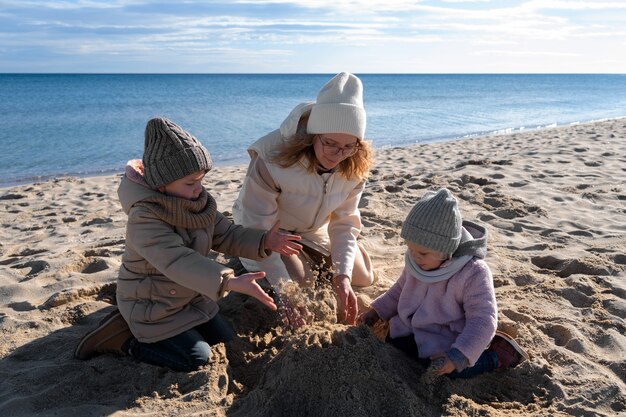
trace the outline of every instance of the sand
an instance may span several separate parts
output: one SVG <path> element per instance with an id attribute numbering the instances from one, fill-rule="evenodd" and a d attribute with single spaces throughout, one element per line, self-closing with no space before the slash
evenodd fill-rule
<path id="1" fill-rule="evenodd" d="M 229 345 L 215 345 L 210 365 L 187 374 L 104 354 L 86 362 L 72 358 L 77 341 L 113 308 L 116 274 L 124 247 L 125 217 L 115 197 L 119 175 L 89 178 L 66 178 L 0 189 L 0 415 L 7 416 L 563 416 L 626 416 L 626 142 L 626 118 L 459 141 L 379 150 L 375 168 L 362 199 L 363 243 L 371 253 L 378 278 L 375 286 L 356 290 L 362 307 L 387 289 L 399 275 L 403 265 L 403 246 L 399 234 L 401 223 L 413 203 L 426 191 L 446 186 L 459 198 L 464 218 L 484 222 L 490 234 L 488 262 L 493 271 L 500 316 L 499 328 L 513 334 L 533 358 L 517 367 L 463 381 L 446 378 L 426 378 L 422 365 L 378 340 L 367 327 L 346 327 L 334 321 L 332 293 L 322 289 L 311 296 L 315 319 L 295 333 L 282 328 L 276 314 L 251 299 L 233 293 L 219 301 L 223 312 L 234 324 L 240 337 Z M 220 210 L 229 214 L 247 167 L 217 167 L 205 182 L 218 201 Z M 238 268 L 236 259 L 216 255 L 217 260 Z"/>

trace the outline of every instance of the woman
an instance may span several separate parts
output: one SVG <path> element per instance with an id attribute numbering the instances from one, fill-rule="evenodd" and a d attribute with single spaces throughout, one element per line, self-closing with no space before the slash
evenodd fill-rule
<path id="1" fill-rule="evenodd" d="M 274 254 L 262 261 L 239 258 L 249 271 L 264 271 L 269 282 L 276 289 L 280 283 L 292 279 L 301 284 L 313 281 L 316 267 L 310 257 L 329 259 L 332 264 L 334 288 L 340 301 L 339 320 L 354 325 L 357 314 L 357 301 L 352 286 L 370 286 L 374 280 L 369 254 L 356 242 L 362 226 L 358 207 L 366 179 L 373 162 L 373 152 L 370 144 L 364 140 L 366 117 L 362 98 L 363 90 L 361 81 L 354 75 L 342 72 L 329 81 L 320 91 L 315 102 L 302 103 L 294 108 L 278 129 L 257 140 L 248 150 L 251 160 L 243 186 L 233 208 L 234 222 L 248 227 L 269 229 L 278 220 L 282 229 L 301 235 L 305 253 L 289 256 Z"/>

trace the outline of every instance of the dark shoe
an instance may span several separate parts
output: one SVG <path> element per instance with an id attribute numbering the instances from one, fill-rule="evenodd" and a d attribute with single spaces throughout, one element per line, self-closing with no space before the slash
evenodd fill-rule
<path id="1" fill-rule="evenodd" d="M 78 359 L 84 360 L 103 353 L 111 353 L 123 356 L 128 355 L 128 351 L 124 351 L 123 347 L 133 336 L 126 322 L 117 308 L 101 320 L 98 327 L 83 337 L 77 347 L 74 356 Z"/>
<path id="2" fill-rule="evenodd" d="M 492 340 L 490 347 L 488 349 L 496 353 L 498 360 L 498 369 L 509 368 L 514 367 L 525 360 L 529 360 L 530 358 L 528 354 L 522 349 L 510 335 L 500 331 L 496 331 L 496 334 Z"/>

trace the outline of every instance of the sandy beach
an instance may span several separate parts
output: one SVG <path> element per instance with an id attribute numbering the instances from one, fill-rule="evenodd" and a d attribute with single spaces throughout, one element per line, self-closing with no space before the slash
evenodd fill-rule
<path id="1" fill-rule="evenodd" d="M 626 416 L 626 118 L 504 135 L 381 150 L 361 202 L 363 225 L 362 243 L 371 253 L 378 279 L 374 286 L 356 290 L 362 308 L 391 286 L 402 270 L 404 247 L 399 234 L 402 221 L 416 200 L 427 191 L 447 186 L 459 199 L 464 219 L 482 221 L 490 234 L 487 261 L 492 270 L 499 309 L 499 328 L 513 335 L 533 358 L 513 369 L 486 374 L 470 380 L 426 379 L 423 366 L 380 341 L 365 326 L 349 327 L 334 322 L 332 293 L 324 289 L 308 294 L 316 320 L 294 333 L 281 327 L 277 315 L 254 300 L 232 293 L 220 301 L 221 311 L 233 322 L 239 337 L 228 345 L 215 345 L 210 365 L 191 373 L 181 373 L 106 354 L 85 362 L 72 358 L 77 341 L 114 307 L 116 275 L 124 248 L 126 218 L 116 198 L 120 175 L 86 178 L 64 178 L 0 189 L 0 416 L 509 416 Z M 206 175 L 205 186 L 217 198 L 219 210 L 229 214 L 245 174 L 246 166 L 218 167 Z M 216 254 L 216 260 L 239 269 L 237 260 Z"/>

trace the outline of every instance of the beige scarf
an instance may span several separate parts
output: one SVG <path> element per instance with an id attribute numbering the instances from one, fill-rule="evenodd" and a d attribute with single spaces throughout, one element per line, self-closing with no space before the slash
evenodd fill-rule
<path id="1" fill-rule="evenodd" d="M 163 221 L 174 226 L 189 229 L 196 229 L 205 228 L 215 222 L 217 211 L 217 205 L 215 199 L 203 188 L 199 197 L 195 200 L 190 200 L 164 195 L 157 195 L 143 200 L 135 204 L 135 205 L 147 208 Z"/>

